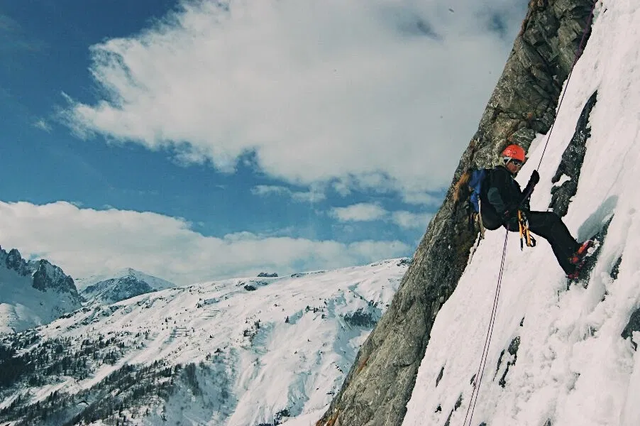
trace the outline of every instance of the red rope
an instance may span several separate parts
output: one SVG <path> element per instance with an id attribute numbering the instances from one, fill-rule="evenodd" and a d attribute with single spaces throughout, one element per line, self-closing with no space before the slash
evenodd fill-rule
<path id="1" fill-rule="evenodd" d="M 486 337 L 479 367 L 475 377 L 476 379 L 463 425 L 467 426 L 467 417 L 469 420 L 469 426 L 471 424 L 484 371 L 488 354 L 498 308 L 501 285 L 504 269 L 504 265 L 506 256 L 509 231 L 507 229 L 505 236 L 503 247 L 501 263 L 496 289 L 494 297 L 494 301 Z"/>

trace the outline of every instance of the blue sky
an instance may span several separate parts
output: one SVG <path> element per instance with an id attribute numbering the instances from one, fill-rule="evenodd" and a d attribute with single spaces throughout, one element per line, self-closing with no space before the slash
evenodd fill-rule
<path id="1" fill-rule="evenodd" d="M 61 0 L 0 1 L 0 113 L 3 117 L 0 144 L 0 245 L 5 248 L 18 247 L 25 256 L 45 256 L 76 277 L 131 267 L 182 283 L 271 269 L 284 273 L 301 269 L 323 269 L 412 254 L 440 202 L 462 150 L 466 147 L 502 68 L 525 11 L 526 1 L 487 0 L 415 1 L 290 1 L 181 2 L 165 0 L 111 1 Z"/>

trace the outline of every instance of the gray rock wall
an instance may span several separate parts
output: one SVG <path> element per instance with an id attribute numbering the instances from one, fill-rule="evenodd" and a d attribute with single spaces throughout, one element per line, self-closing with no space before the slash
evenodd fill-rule
<path id="1" fill-rule="evenodd" d="M 477 235 L 467 228 L 465 207 L 453 202 L 453 184 L 468 167 L 489 167 L 503 147 L 509 143 L 519 143 L 527 149 L 537 132 L 546 133 L 555 117 L 555 111 L 562 86 L 570 71 L 593 4 L 592 0 L 531 0 L 527 14 L 501 77 L 482 116 L 478 129 L 464 153 L 454 174 L 453 181 L 442 206 L 432 221 L 415 254 L 412 262 L 390 307 L 362 347 L 340 391 L 323 417 L 317 424 L 324 426 L 347 426 L 400 425 L 406 412 L 406 406 L 414 387 L 418 368 L 426 350 L 432 325 L 440 308 L 453 292 L 467 263 L 470 249 Z"/>

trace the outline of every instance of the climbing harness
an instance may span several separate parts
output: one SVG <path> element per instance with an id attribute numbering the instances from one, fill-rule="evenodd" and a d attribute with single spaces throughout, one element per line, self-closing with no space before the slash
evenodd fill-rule
<path id="1" fill-rule="evenodd" d="M 497 283 L 493 306 L 484 345 L 479 367 L 473 382 L 473 388 L 465 416 L 463 426 L 471 426 L 488 354 L 494 326 L 498 305 L 507 247 L 508 235 L 509 231 L 507 229 L 504 242 L 500 270 Z M 594 0 L 582 37 L 558 104 L 557 110 L 559 111 L 564 100 L 576 63 L 582 52 L 587 34 L 590 28 L 596 5 L 599 0 Z M 521 239 L 521 250 L 523 247 L 523 240 L 527 240 L 527 246 L 531 247 L 535 246 L 535 241 L 529 234 L 528 223 L 526 220 L 526 215 L 522 215 L 519 210 L 518 217 Z M 555 119 L 551 125 L 540 160 L 536 169 L 540 168 L 544 156 L 554 128 Z M 534 188 L 530 188 L 523 200 L 528 200 Z M 523 219 L 525 225 L 523 230 Z M 533 245 L 529 245 L 530 241 Z"/>
<path id="2" fill-rule="evenodd" d="M 525 243 L 527 247 L 536 247 L 536 242 L 535 237 L 531 236 L 528 224 L 528 220 L 525 213 L 521 210 L 518 210 L 518 220 L 520 240 L 520 246 L 521 250 L 523 250 Z"/>

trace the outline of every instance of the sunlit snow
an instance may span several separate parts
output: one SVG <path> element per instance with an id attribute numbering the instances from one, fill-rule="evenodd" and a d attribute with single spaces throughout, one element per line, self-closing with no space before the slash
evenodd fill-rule
<path id="1" fill-rule="evenodd" d="M 361 344 L 388 306 L 408 265 L 406 259 L 395 259 L 364 266 L 296 274 L 285 277 L 252 277 L 202 283 L 145 294 L 111 305 L 86 307 L 39 329 L 37 333 L 46 340 L 70 338 L 76 352 L 84 340 L 101 336 L 117 338 L 124 356 L 112 365 L 103 363 L 94 374 L 83 380 L 68 379 L 57 384 L 30 388 L 31 395 L 43 399 L 55 390 L 72 394 L 89 388 L 125 365 L 147 365 L 157 360 L 173 365 L 198 364 L 197 393 L 181 387 L 163 403 L 164 418 L 171 424 L 246 426 L 274 422 L 275 415 L 286 411 L 286 417 L 313 417 L 329 403 L 344 379 Z M 137 423 L 153 425 L 162 421 L 155 405 L 152 413 Z M 13 398 L 0 403 L 0 409 L 9 405 Z"/>

